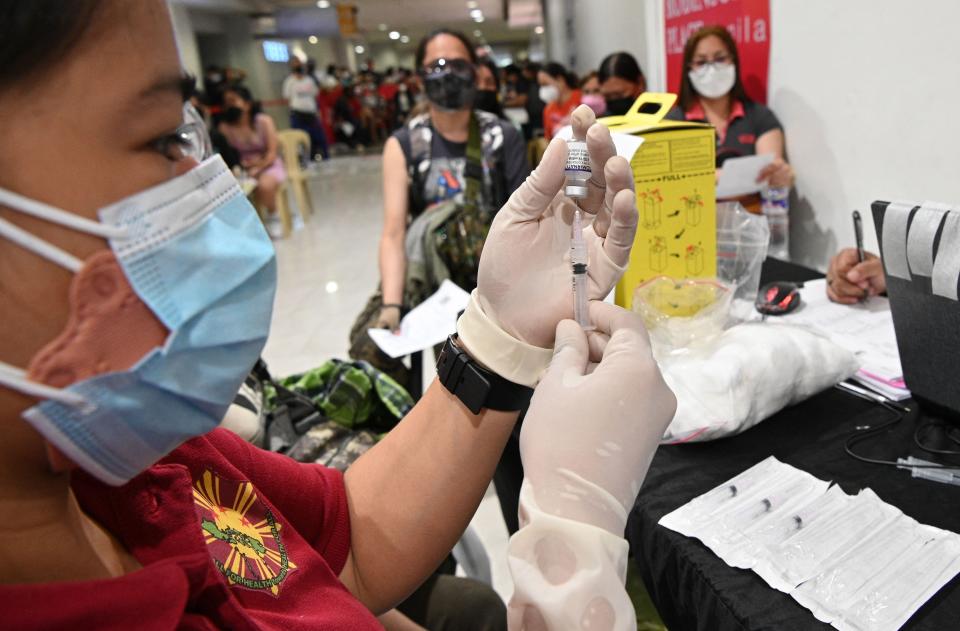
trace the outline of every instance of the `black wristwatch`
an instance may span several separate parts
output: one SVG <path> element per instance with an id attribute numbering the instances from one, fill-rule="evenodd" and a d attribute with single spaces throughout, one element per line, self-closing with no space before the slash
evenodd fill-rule
<path id="1" fill-rule="evenodd" d="M 478 414 L 484 408 L 500 411 L 519 411 L 525 409 L 533 395 L 533 389 L 507 380 L 481 366 L 456 344 L 456 335 L 450 335 L 447 340 L 440 354 L 437 364 L 438 378 L 442 385 L 453 394 L 474 414 Z"/>

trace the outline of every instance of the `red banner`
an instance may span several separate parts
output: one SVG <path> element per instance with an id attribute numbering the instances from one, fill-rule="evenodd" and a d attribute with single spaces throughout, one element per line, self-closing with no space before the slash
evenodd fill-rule
<path id="1" fill-rule="evenodd" d="M 738 46 L 741 79 L 748 95 L 754 101 L 766 104 L 769 60 L 770 26 L 769 0 L 664 0 L 667 85 L 669 92 L 679 93 L 681 73 L 689 70 L 682 67 L 683 47 L 689 36 L 703 26 L 722 25 L 730 32 Z"/>

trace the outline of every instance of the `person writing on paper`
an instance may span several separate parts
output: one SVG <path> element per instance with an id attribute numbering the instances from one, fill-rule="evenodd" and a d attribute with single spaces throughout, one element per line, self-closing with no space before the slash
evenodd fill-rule
<path id="1" fill-rule="evenodd" d="M 873 253 L 865 252 L 865 260 L 860 263 L 857 248 L 844 248 L 832 257 L 829 266 L 826 277 L 827 281 L 827 295 L 832 301 L 843 304 L 854 304 L 866 297 L 879 295 L 886 292 L 886 286 L 885 275 L 881 259 Z"/>
<path id="2" fill-rule="evenodd" d="M 401 601 L 439 565 L 474 514 L 523 401 L 545 373 L 543 393 L 530 404 L 529 433 L 565 435 L 564 441 L 532 440 L 530 496 L 544 538 L 547 515 L 567 524 L 557 535 L 567 545 L 606 554 L 620 568 L 626 561 L 618 518 L 636 491 L 674 404 L 653 360 L 639 317 L 612 306 L 593 304 L 591 338 L 572 326 L 568 254 L 571 206 L 559 193 L 567 144 L 553 142 L 541 167 L 502 209 L 491 229 L 480 267 L 479 285 L 444 356 L 471 371 L 436 381 L 408 416 L 344 474 L 259 450 L 216 426 L 265 344 L 277 281 L 275 252 L 253 209 L 219 156 L 208 157 L 202 125 L 183 103 L 181 68 L 168 7 L 162 0 L 34 0 L 7 8 L 0 34 L 0 119 L 18 121 L 6 131 L 0 178 L 0 322 L 0 503 L 5 520 L 0 552 L 5 564 L 0 596 L 7 628 L 185 628 L 380 629 L 374 616 Z M 576 132 L 590 147 L 595 172 L 583 210 L 596 218 L 585 234 L 590 250 L 590 298 L 603 299 L 627 265 L 637 223 L 631 171 L 588 109 Z M 578 588 L 621 603 L 625 595 L 611 565 L 604 576 L 614 582 Z M 583 494 L 584 506 L 570 506 L 555 492 L 564 477 Z M 83 113 L 43 116 L 64 102 L 84 102 Z M 600 461 L 604 440 L 624 446 Z M 513 558 L 536 562 L 517 548 Z"/>
<path id="3" fill-rule="evenodd" d="M 716 167 L 721 170 L 725 160 L 734 157 L 765 154 L 773 154 L 773 162 L 760 171 L 756 181 L 774 187 L 792 187 L 795 173 L 784 157 L 785 142 L 783 128 L 774 113 L 764 105 L 750 100 L 746 94 L 740 73 L 740 63 L 736 44 L 727 29 L 721 26 L 705 26 L 691 35 L 684 46 L 681 85 L 678 107 L 670 112 L 666 118 L 710 123 L 716 130 Z M 758 198 L 754 196 L 753 202 L 758 206 Z"/>

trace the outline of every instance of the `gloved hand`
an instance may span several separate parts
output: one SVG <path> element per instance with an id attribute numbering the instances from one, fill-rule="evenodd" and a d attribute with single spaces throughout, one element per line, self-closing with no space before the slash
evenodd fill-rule
<path id="1" fill-rule="evenodd" d="M 399 307 L 395 306 L 383 306 L 380 311 L 377 319 L 375 328 L 384 329 L 388 329 L 392 331 L 396 331 L 399 329 L 401 317 L 401 311 Z"/>
<path id="2" fill-rule="evenodd" d="M 553 360 L 535 392 L 522 427 L 520 445 L 526 480 L 532 485 L 538 506 L 549 513 L 600 527 L 618 536 L 622 535 L 628 513 L 638 493 L 651 458 L 676 411 L 676 399 L 664 381 L 653 355 L 641 315 L 595 300 L 590 305 L 590 318 L 597 330 L 588 335 L 572 320 L 562 320 L 558 326 Z"/>
<path id="3" fill-rule="evenodd" d="M 497 215 L 485 243 L 479 269 L 477 289 L 458 328 L 463 345 L 480 362 L 510 380 L 527 385 L 535 385 L 550 359 L 557 322 L 573 315 L 573 301 L 569 258 L 572 218 L 577 205 L 563 194 L 567 144 L 561 139 L 552 140 L 538 166 Z M 589 252 L 589 297 L 596 300 L 606 296 L 625 270 L 638 222 L 631 168 L 625 159 L 618 157 L 608 128 L 595 123 L 595 113 L 587 106 L 579 106 L 571 117 L 575 137 L 587 142 L 593 173 L 588 183 L 588 196 L 578 203 L 588 219 L 594 215 L 594 223 L 583 231 Z"/>
<path id="4" fill-rule="evenodd" d="M 583 628 L 605 631 L 635 629 L 635 613 L 624 588 L 628 548 L 622 537 L 628 513 L 633 504 L 655 450 L 676 409 L 676 398 L 666 385 L 653 358 L 641 316 L 595 300 L 590 306 L 591 320 L 598 330 L 587 335 L 574 321 L 564 320 L 557 326 L 555 354 L 549 368 L 535 392 L 521 432 L 520 445 L 525 475 L 520 498 L 520 530 L 510 539 L 508 558 L 515 585 L 508 618 L 511 631 Z"/>

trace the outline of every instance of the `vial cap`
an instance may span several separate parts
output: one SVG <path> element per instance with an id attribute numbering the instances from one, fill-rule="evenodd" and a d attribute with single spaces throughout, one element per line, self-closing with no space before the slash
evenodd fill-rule
<path id="1" fill-rule="evenodd" d="M 578 199 L 586 198 L 588 190 L 586 186 L 581 186 L 569 185 L 565 187 L 565 195 L 571 198 Z"/>

